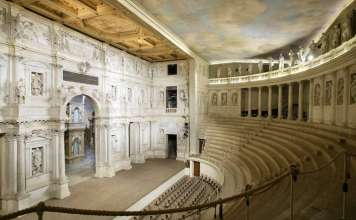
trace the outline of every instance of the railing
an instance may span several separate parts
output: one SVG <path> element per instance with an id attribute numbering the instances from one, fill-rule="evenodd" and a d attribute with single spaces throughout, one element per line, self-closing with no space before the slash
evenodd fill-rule
<path id="1" fill-rule="evenodd" d="M 43 220 L 44 214 L 45 212 L 54 213 L 63 213 L 73 215 L 100 216 L 109 216 L 113 217 L 124 216 L 151 216 L 177 213 L 188 212 L 186 219 L 195 214 L 200 215 L 203 210 L 214 208 L 214 218 L 224 219 L 224 205 L 230 202 L 238 202 L 245 201 L 247 209 L 248 210 L 251 204 L 250 198 L 252 197 L 266 192 L 286 178 L 290 177 L 290 220 L 294 220 L 294 206 L 295 202 L 294 193 L 294 188 L 299 176 L 316 173 L 333 164 L 340 157 L 344 156 L 344 168 L 342 188 L 343 197 L 342 206 L 342 214 L 341 219 L 346 219 L 346 214 L 347 201 L 346 199 L 348 191 L 348 183 L 351 178 L 350 171 L 351 173 L 351 157 L 356 157 L 356 154 L 352 154 L 347 152 L 342 152 L 335 156 L 334 158 L 317 169 L 308 171 L 300 172 L 297 165 L 291 165 L 289 171 L 286 172 L 272 180 L 266 182 L 260 186 L 253 189 L 252 185 L 248 184 L 245 188 L 245 191 L 239 194 L 224 198 L 219 199 L 213 202 L 195 206 L 162 210 L 140 211 L 115 211 L 93 210 L 49 206 L 42 202 L 35 206 L 12 213 L 6 215 L 0 216 L 0 220 L 7 220 L 16 218 L 31 213 L 36 213 L 39 220 Z M 247 210 L 246 219 L 249 220 L 249 213 Z"/>
<path id="2" fill-rule="evenodd" d="M 177 111 L 177 109 L 175 108 L 166 108 L 166 113 L 176 113 Z"/>
<path id="3" fill-rule="evenodd" d="M 234 84 L 243 83 L 257 81 L 265 80 L 282 77 L 284 76 L 297 74 L 313 68 L 317 67 L 334 59 L 344 54 L 352 49 L 356 47 L 356 36 L 350 40 L 344 43 L 338 47 L 312 60 L 305 63 L 298 64 L 298 65 L 273 71 L 262 73 L 243 76 L 230 77 L 222 78 L 213 78 L 209 79 L 209 85 L 213 85 Z"/>

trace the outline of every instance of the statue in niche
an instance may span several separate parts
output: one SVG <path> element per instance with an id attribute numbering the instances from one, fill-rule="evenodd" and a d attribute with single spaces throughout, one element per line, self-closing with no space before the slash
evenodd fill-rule
<path id="1" fill-rule="evenodd" d="M 283 70 L 284 68 L 284 61 L 285 59 L 283 54 L 281 52 L 279 59 L 279 70 Z"/>
<path id="2" fill-rule="evenodd" d="M 344 80 L 343 78 L 339 78 L 338 80 L 337 89 L 337 105 L 343 105 L 344 93 Z"/>
<path id="3" fill-rule="evenodd" d="M 217 72 L 216 77 L 219 78 L 221 77 L 221 68 L 219 68 L 221 67 L 217 68 Z"/>
<path id="4" fill-rule="evenodd" d="M 164 96 L 165 96 L 164 91 L 160 91 L 160 104 L 163 105 L 164 105 L 165 101 Z"/>
<path id="5" fill-rule="evenodd" d="M 79 155 L 80 153 L 80 149 L 81 141 L 77 136 L 72 142 L 72 156 L 74 157 Z"/>
<path id="6" fill-rule="evenodd" d="M 43 147 L 35 147 L 37 148 L 32 148 L 31 155 L 32 153 L 32 174 L 33 176 L 36 175 L 43 173 Z"/>
<path id="7" fill-rule="evenodd" d="M 295 66 L 296 64 L 297 58 L 296 60 L 296 55 L 292 49 L 291 48 L 288 55 L 289 55 L 290 62 L 290 66 Z"/>
<path id="8" fill-rule="evenodd" d="M 237 105 L 238 103 L 238 95 L 235 91 L 232 95 L 232 103 L 233 105 Z"/>
<path id="9" fill-rule="evenodd" d="M 119 152 L 120 150 L 118 142 L 118 139 L 116 135 L 111 135 L 111 147 L 114 152 Z"/>
<path id="10" fill-rule="evenodd" d="M 332 95 L 332 81 L 330 80 L 326 82 L 325 87 L 325 105 L 331 105 Z"/>
<path id="11" fill-rule="evenodd" d="M 19 104 L 24 104 L 25 100 L 25 84 L 23 79 L 20 79 L 17 84 L 16 89 L 16 93 L 17 99 Z"/>
<path id="12" fill-rule="evenodd" d="M 269 71 L 272 71 L 273 69 L 273 63 L 274 61 L 272 57 L 269 57 Z"/>
<path id="13" fill-rule="evenodd" d="M 253 73 L 253 65 L 251 62 L 248 66 L 248 73 L 251 74 Z"/>
<path id="14" fill-rule="evenodd" d="M 305 61 L 305 52 L 303 47 L 299 47 L 299 50 L 297 54 L 299 62 L 302 63 Z"/>
<path id="15" fill-rule="evenodd" d="M 160 131 L 160 143 L 163 144 L 165 143 L 165 132 L 163 128 L 161 128 Z"/>
<path id="16" fill-rule="evenodd" d="M 331 37 L 332 37 L 331 41 L 332 45 L 331 44 L 332 48 L 335 48 L 339 46 L 340 45 L 341 31 L 339 25 L 334 25 L 333 29 L 332 30 Z"/>
<path id="17" fill-rule="evenodd" d="M 320 40 L 320 49 L 322 54 L 326 53 L 327 51 L 328 53 L 329 46 L 329 42 L 328 35 L 325 33 L 323 33 Z"/>
<path id="18" fill-rule="evenodd" d="M 356 104 L 356 73 L 352 73 L 354 74 L 351 74 L 350 92 L 350 104 Z"/>
<path id="19" fill-rule="evenodd" d="M 223 106 L 227 105 L 227 93 L 222 93 L 221 96 L 221 105 Z"/>
<path id="20" fill-rule="evenodd" d="M 132 89 L 130 88 L 128 88 L 128 92 L 127 96 L 128 102 L 132 102 Z"/>
<path id="21" fill-rule="evenodd" d="M 321 92 L 321 88 L 319 83 L 317 83 L 314 88 L 314 105 L 316 106 L 320 106 L 320 100 Z"/>
<path id="22" fill-rule="evenodd" d="M 0 11 L 0 25 L 5 24 L 6 9 L 4 8 L 3 7 Z"/>
<path id="23" fill-rule="evenodd" d="M 259 73 L 262 73 L 263 71 L 263 62 L 260 60 L 258 63 L 258 67 Z"/>
<path id="24" fill-rule="evenodd" d="M 43 74 L 41 73 L 32 72 L 31 77 L 31 91 L 33 96 L 38 96 L 43 95 Z"/>
<path id="25" fill-rule="evenodd" d="M 352 35 L 352 32 L 350 20 L 347 16 L 342 23 L 341 26 L 342 31 L 341 38 L 342 42 L 345 42 L 351 39 Z"/>
<path id="26" fill-rule="evenodd" d="M 217 100 L 218 98 L 216 93 L 214 93 L 212 94 L 212 98 L 211 102 L 213 106 L 217 106 Z"/>
<path id="27" fill-rule="evenodd" d="M 232 68 L 230 67 L 227 68 L 228 77 L 232 77 Z"/>

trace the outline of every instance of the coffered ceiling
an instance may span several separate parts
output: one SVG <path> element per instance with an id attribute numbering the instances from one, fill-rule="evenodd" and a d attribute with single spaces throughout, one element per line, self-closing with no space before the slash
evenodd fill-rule
<path id="1" fill-rule="evenodd" d="M 41 15 L 56 21 L 109 44 L 151 62 L 161 61 L 178 60 L 187 58 L 187 55 L 154 30 L 143 23 L 137 17 L 121 6 L 115 5 L 115 6 L 104 0 L 13 0 L 11 1 L 33 11 Z"/>

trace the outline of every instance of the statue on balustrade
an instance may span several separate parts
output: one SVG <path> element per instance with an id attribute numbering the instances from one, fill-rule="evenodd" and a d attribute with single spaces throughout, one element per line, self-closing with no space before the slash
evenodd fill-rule
<path id="1" fill-rule="evenodd" d="M 296 55 L 292 49 L 291 48 L 288 55 L 289 55 L 290 62 L 290 66 L 295 66 L 297 62 L 296 63 L 297 59 Z"/>
<path id="2" fill-rule="evenodd" d="M 322 54 L 326 53 L 327 51 L 328 53 L 329 48 L 329 44 L 328 35 L 325 33 L 323 33 L 320 40 L 320 49 Z"/>
<path id="3" fill-rule="evenodd" d="M 218 98 L 216 93 L 214 93 L 212 94 L 212 98 L 211 102 L 213 106 L 217 106 L 217 100 Z"/>
<path id="4" fill-rule="evenodd" d="M 320 106 L 320 101 L 321 93 L 320 89 L 321 90 L 320 84 L 318 83 L 317 83 L 314 88 L 314 105 L 316 106 Z"/>
<path id="5" fill-rule="evenodd" d="M 251 63 L 249 64 L 248 65 L 248 72 L 249 74 L 253 74 L 253 64 Z"/>
<path id="6" fill-rule="evenodd" d="M 325 87 L 325 105 L 331 105 L 332 97 L 332 81 L 330 80 L 326 82 Z"/>
<path id="7" fill-rule="evenodd" d="M 284 61 L 285 59 L 283 54 L 281 52 L 279 59 L 279 70 L 283 70 L 284 68 Z"/>
<path id="8" fill-rule="evenodd" d="M 331 42 L 332 44 L 332 48 L 335 48 L 339 46 L 340 44 L 341 35 L 341 31 L 339 25 L 334 25 L 334 26 L 331 33 L 332 38 Z"/>
<path id="9" fill-rule="evenodd" d="M 259 73 L 262 73 L 263 71 L 263 62 L 260 60 L 258 63 L 258 67 Z"/>
<path id="10" fill-rule="evenodd" d="M 305 60 L 305 52 L 303 47 L 299 47 L 299 51 L 297 53 L 298 58 L 299 62 L 299 63 L 303 63 Z"/>
<path id="11" fill-rule="evenodd" d="M 351 39 L 352 35 L 352 30 L 350 20 L 347 16 L 347 18 L 345 18 L 341 25 L 342 31 L 341 38 L 342 42 L 345 42 Z"/>
<path id="12" fill-rule="evenodd" d="M 228 77 L 232 77 L 232 68 L 230 67 L 227 68 Z"/>
<path id="13" fill-rule="evenodd" d="M 344 93 L 344 80 L 343 78 L 339 78 L 338 80 L 337 89 L 337 105 L 343 105 Z"/>
<path id="14" fill-rule="evenodd" d="M 351 78 L 350 91 L 350 95 L 351 101 L 350 99 L 350 104 L 356 104 L 356 73 L 352 73 L 354 74 L 351 74 Z"/>
<path id="15" fill-rule="evenodd" d="M 313 40 L 312 39 L 311 45 L 310 43 L 309 47 L 310 52 L 308 53 L 315 57 L 319 55 L 320 54 L 319 50 L 320 52 L 320 48 L 319 48 L 317 43 Z"/>
<path id="16" fill-rule="evenodd" d="M 242 66 L 240 63 L 238 66 L 238 75 L 241 76 L 242 74 Z"/>
<path id="17" fill-rule="evenodd" d="M 273 61 L 274 61 L 272 57 L 269 57 L 269 71 L 272 71 L 273 69 Z"/>
<path id="18" fill-rule="evenodd" d="M 223 106 L 227 105 L 227 93 L 222 93 L 221 96 L 221 105 Z"/>
<path id="19" fill-rule="evenodd" d="M 217 68 L 217 73 L 216 77 L 219 78 L 221 77 L 221 68 Z"/>

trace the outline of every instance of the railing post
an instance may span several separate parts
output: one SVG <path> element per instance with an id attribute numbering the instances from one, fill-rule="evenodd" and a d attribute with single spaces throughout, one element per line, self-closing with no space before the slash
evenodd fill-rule
<path id="1" fill-rule="evenodd" d="M 43 220 L 43 216 L 44 212 L 45 204 L 44 202 L 40 202 L 37 206 L 36 211 L 37 217 L 38 215 L 38 220 Z"/>
<path id="2" fill-rule="evenodd" d="M 347 202 L 348 184 L 348 179 L 350 179 L 351 178 L 350 173 L 350 158 L 347 152 L 344 155 L 344 181 L 342 185 L 343 198 L 342 207 L 342 215 L 341 219 L 346 219 L 347 211 L 346 212 L 347 206 Z"/>
<path id="3" fill-rule="evenodd" d="M 245 197 L 247 209 L 246 212 L 246 220 L 249 220 L 249 214 L 250 200 L 250 196 L 248 193 Z M 245 187 L 245 192 L 247 192 L 252 189 L 252 185 L 247 184 Z"/>
<path id="4" fill-rule="evenodd" d="M 219 205 L 219 218 L 222 220 L 223 220 L 223 205 L 222 201 Z"/>
<path id="5" fill-rule="evenodd" d="M 296 165 L 291 165 L 290 168 L 291 183 L 290 200 L 290 220 L 294 220 L 294 183 L 295 181 L 296 183 L 299 172 L 299 171 Z"/>

